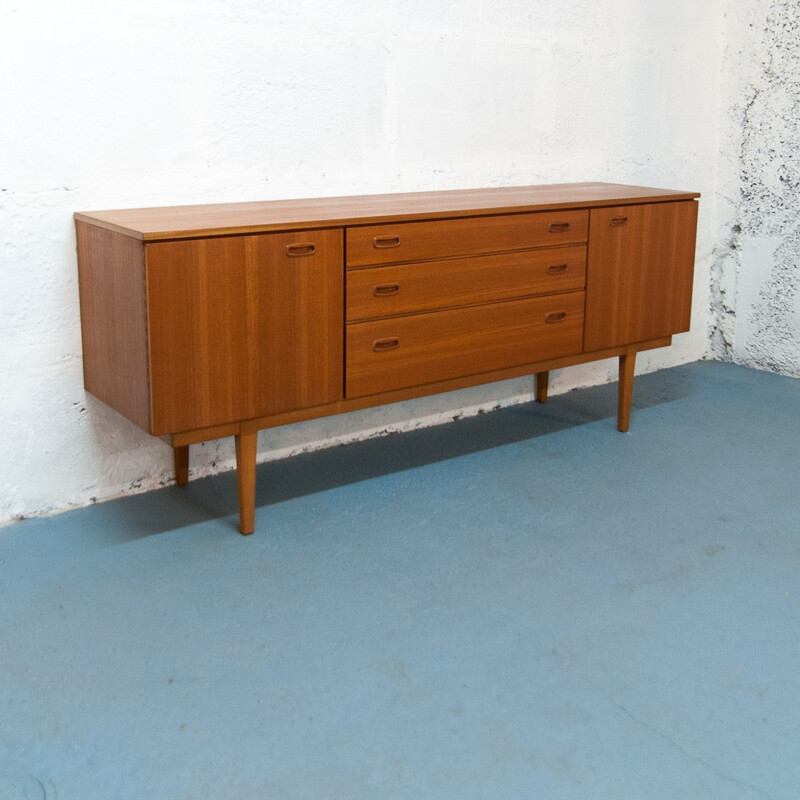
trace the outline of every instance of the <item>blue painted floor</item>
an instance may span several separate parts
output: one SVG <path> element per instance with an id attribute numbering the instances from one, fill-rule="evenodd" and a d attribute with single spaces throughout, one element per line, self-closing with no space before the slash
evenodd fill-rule
<path id="1" fill-rule="evenodd" d="M 800 381 L 726 364 L 702 362 L 637 378 L 631 433 L 615 432 L 616 385 L 583 390 L 430 429 L 337 448 L 260 467 L 256 534 L 246 538 L 236 533 L 235 477 L 223 475 L 0 530 L 0 800 L 147 800 L 359 798 L 743 800 L 800 796 Z"/>

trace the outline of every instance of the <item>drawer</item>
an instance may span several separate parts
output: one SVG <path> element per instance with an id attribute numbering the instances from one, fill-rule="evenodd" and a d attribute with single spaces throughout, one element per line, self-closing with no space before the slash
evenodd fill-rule
<path id="1" fill-rule="evenodd" d="M 347 320 L 351 321 L 518 298 L 533 295 L 583 289 L 585 284 L 586 246 L 578 245 L 552 249 L 534 250 L 361 269 L 348 271 L 346 283 L 346 302 Z"/>
<path id="2" fill-rule="evenodd" d="M 555 211 L 418 222 L 410 222 L 346 228 L 346 266 L 352 267 L 413 261 L 544 247 L 583 243 L 587 242 L 588 210 Z"/>
<path id="3" fill-rule="evenodd" d="M 467 376 L 582 352 L 584 293 L 580 291 L 365 322 L 350 323 L 346 327 L 346 397 L 351 398 L 463 376 Z"/>

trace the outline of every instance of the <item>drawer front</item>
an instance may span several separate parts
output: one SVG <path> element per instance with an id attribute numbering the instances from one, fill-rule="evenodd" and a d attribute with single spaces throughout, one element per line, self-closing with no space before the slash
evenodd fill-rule
<path id="1" fill-rule="evenodd" d="M 346 265 L 352 267 L 393 263 L 544 247 L 583 243 L 587 242 L 588 210 L 568 210 L 557 212 L 542 212 L 420 222 L 411 222 L 348 228 L 346 232 Z"/>
<path id="2" fill-rule="evenodd" d="M 414 315 L 376 321 L 352 323 L 346 326 L 346 397 L 357 397 L 520 365 L 582 352 L 584 291 L 533 298 Z"/>
<path id="3" fill-rule="evenodd" d="M 347 320 L 351 321 L 518 298 L 533 295 L 584 289 L 585 282 L 586 247 L 580 245 L 551 249 L 527 251 L 380 267 L 347 271 Z"/>

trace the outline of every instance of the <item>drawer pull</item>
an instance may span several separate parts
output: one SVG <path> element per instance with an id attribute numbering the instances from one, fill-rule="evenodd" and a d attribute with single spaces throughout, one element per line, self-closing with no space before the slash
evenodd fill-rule
<path id="1" fill-rule="evenodd" d="M 384 284 L 382 285 L 375 285 L 373 288 L 373 296 L 380 297 L 395 295 L 401 290 L 398 284 Z"/>
<path id="2" fill-rule="evenodd" d="M 621 226 L 626 225 L 628 221 L 628 217 L 612 217 L 609 223 L 610 226 Z"/>
<path id="3" fill-rule="evenodd" d="M 565 262 L 564 264 L 550 265 L 547 268 L 547 273 L 552 275 L 561 274 L 567 271 L 568 266 Z"/>
<path id="4" fill-rule="evenodd" d="M 399 339 L 396 337 L 388 337 L 386 338 L 374 340 L 372 348 L 374 352 L 384 352 L 396 349 L 399 345 Z"/>
<path id="5" fill-rule="evenodd" d="M 294 243 L 286 246 L 285 251 L 287 256 L 292 257 L 298 257 L 312 255 L 315 251 L 315 245 L 312 243 Z"/>
<path id="6" fill-rule="evenodd" d="M 555 323 L 560 322 L 566 319 L 567 313 L 564 311 L 560 311 L 556 312 L 551 312 L 546 315 L 545 318 L 546 323 Z"/>
<path id="7" fill-rule="evenodd" d="M 567 232 L 570 228 L 570 222 L 559 222 L 557 223 L 550 223 L 547 230 L 551 233 Z"/>
<path id="8" fill-rule="evenodd" d="M 396 247 L 400 245 L 400 236 L 396 236 L 392 237 L 373 237 L 373 246 L 377 249 L 386 249 Z"/>

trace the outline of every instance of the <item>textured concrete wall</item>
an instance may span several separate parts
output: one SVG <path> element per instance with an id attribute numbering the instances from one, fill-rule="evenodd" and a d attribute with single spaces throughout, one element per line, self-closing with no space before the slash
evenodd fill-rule
<path id="1" fill-rule="evenodd" d="M 725 21 L 723 104 L 720 129 L 721 151 L 719 186 L 719 228 L 712 266 L 712 348 L 713 356 L 800 377 L 800 5 L 794 0 L 749 0 L 743 3 L 729 3 Z"/>
<path id="2" fill-rule="evenodd" d="M 693 332 L 677 337 L 674 348 L 642 356 L 639 368 L 647 370 L 696 359 L 707 351 L 709 263 L 713 233 L 711 209 L 716 177 L 722 2 L 531 0 L 268 0 L 138 0 L 5 1 L 0 4 L 0 90 L 4 122 L 0 129 L 0 243 L 4 289 L 0 294 L 0 522 L 171 482 L 171 450 L 86 395 L 82 385 L 73 210 L 586 180 L 629 182 L 703 191 Z M 262 454 L 283 454 L 394 428 L 409 428 L 530 396 L 530 380 L 520 380 L 273 431 L 262 440 Z M 232 443 L 227 440 L 193 448 L 193 470 L 198 474 L 232 466 Z M 562 371 L 553 378 L 555 391 L 610 379 L 615 365 L 606 363 Z"/>

